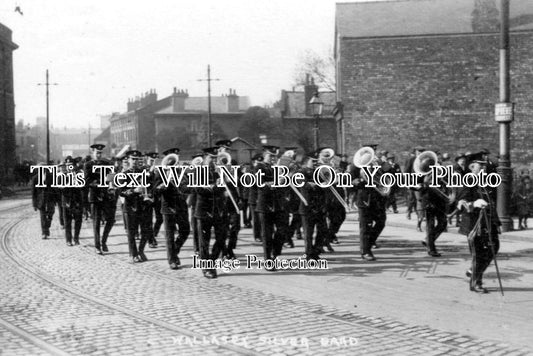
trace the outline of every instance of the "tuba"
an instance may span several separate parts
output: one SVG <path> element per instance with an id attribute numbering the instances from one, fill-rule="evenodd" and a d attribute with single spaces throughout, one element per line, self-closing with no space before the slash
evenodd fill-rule
<path id="1" fill-rule="evenodd" d="M 319 164 L 330 166 L 335 168 L 333 164 L 333 159 L 335 156 L 335 151 L 330 148 L 325 148 L 320 151 L 318 155 L 318 160 Z M 333 195 L 344 208 L 346 212 L 349 212 L 349 206 L 339 193 L 333 186 L 329 186 L 330 191 Z M 321 177 L 325 179 L 332 178 L 330 177 L 326 177 L 324 173 L 321 170 Z"/>
<path id="2" fill-rule="evenodd" d="M 197 166 L 202 165 L 203 161 L 203 157 L 199 156 L 191 160 L 190 165 L 193 166 Z"/>
<path id="3" fill-rule="evenodd" d="M 363 147 L 354 153 L 353 162 L 354 166 L 360 168 L 368 166 L 376 166 L 378 161 L 378 157 L 376 155 L 374 150 L 370 147 Z M 382 174 L 378 171 L 376 175 L 375 174 L 375 179 L 377 179 L 377 183 L 375 188 L 378 193 L 384 197 L 386 197 L 390 194 L 391 188 L 389 187 L 381 186 L 379 183 Z"/>
<path id="4" fill-rule="evenodd" d="M 161 162 L 161 165 L 165 167 L 172 166 L 178 166 L 179 164 L 179 155 L 178 155 L 174 153 L 170 153 L 163 158 Z"/>
<path id="5" fill-rule="evenodd" d="M 220 152 L 217 154 L 217 158 L 216 165 L 227 165 L 231 164 L 232 159 L 230 154 L 226 152 Z"/>
<path id="6" fill-rule="evenodd" d="M 438 157 L 436 153 L 432 151 L 423 151 L 420 155 L 416 157 L 413 163 L 413 171 L 418 174 L 425 176 L 431 174 L 431 167 L 439 165 L 438 161 Z M 455 199 L 453 192 L 451 196 L 449 196 L 440 189 L 436 187 L 431 187 L 429 186 L 427 187 L 437 194 L 441 198 L 449 204 Z"/>

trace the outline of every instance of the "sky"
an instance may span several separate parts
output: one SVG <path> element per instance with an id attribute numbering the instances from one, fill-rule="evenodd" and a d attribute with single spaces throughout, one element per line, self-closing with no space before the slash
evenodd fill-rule
<path id="1" fill-rule="evenodd" d="M 45 87 L 36 85 L 44 82 L 46 69 L 50 70 L 50 82 L 59 84 L 50 88 L 50 123 L 55 127 L 97 127 L 100 115 L 126 111 L 127 100 L 152 89 L 156 90 L 160 99 L 170 95 L 174 87 L 187 90 L 191 96 L 207 96 L 206 83 L 197 80 L 206 77 L 207 65 L 211 65 L 212 77 L 221 80 L 212 83 L 212 95 L 228 94 L 229 88 L 236 89 L 238 95 L 249 96 L 252 105 L 267 105 L 279 100 L 281 89 L 292 89 L 295 70 L 305 50 L 312 50 L 322 55 L 329 55 L 334 45 L 335 0 L 191 0 L 187 1 L 175 0 L 128 1 L 118 0 L 0 0 L 0 22 L 13 30 L 13 40 L 19 47 L 14 53 L 14 72 L 16 120 L 23 119 L 25 123 L 35 123 L 36 117 L 46 115 Z M 20 6 L 23 16 L 13 11 L 15 6 Z"/>

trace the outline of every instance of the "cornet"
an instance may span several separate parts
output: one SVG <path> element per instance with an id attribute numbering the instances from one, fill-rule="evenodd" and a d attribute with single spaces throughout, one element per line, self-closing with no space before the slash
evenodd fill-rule
<path id="1" fill-rule="evenodd" d="M 359 168 L 377 165 L 378 159 L 376 155 L 374 150 L 370 147 L 363 147 L 357 151 L 354 155 L 353 160 L 354 165 Z M 382 172 L 381 174 L 379 170 L 374 179 L 378 182 L 374 188 L 379 194 L 385 197 L 390 194 L 391 188 L 383 186 L 379 184 Z"/>

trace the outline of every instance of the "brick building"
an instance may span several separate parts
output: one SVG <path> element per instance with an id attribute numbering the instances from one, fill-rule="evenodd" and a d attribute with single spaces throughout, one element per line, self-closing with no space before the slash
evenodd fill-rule
<path id="1" fill-rule="evenodd" d="M 190 97 L 187 91 L 174 89 L 173 93 L 167 97 L 159 100 L 155 91 L 148 92 L 144 95 L 133 100 L 129 100 L 127 104 L 127 111 L 123 113 L 114 113 L 109 120 L 111 124 L 110 128 L 109 141 L 112 155 L 126 145 L 130 145 L 132 149 L 137 149 L 143 151 L 162 151 L 172 146 L 178 146 L 186 154 L 190 154 L 205 146 L 207 141 L 207 97 Z M 211 97 L 211 106 L 212 132 L 213 140 L 220 138 L 235 137 L 242 121 L 242 116 L 246 110 L 250 106 L 248 97 L 239 97 L 235 91 L 230 89 L 230 94 Z"/>
<path id="2" fill-rule="evenodd" d="M 392 2 L 338 3 L 336 8 L 335 49 L 337 89 L 343 137 L 347 152 L 352 153 L 369 141 L 376 142 L 389 151 L 406 152 L 415 144 L 453 153 L 487 147 L 493 152 L 498 152 L 498 126 L 494 119 L 494 104 L 499 100 L 499 1 L 489 0 L 401 0 Z M 512 0 L 510 11 L 511 43 L 511 100 L 516 103 L 515 121 L 512 125 L 511 150 L 513 163 L 533 161 L 533 25 L 533 2 L 526 0 Z"/>
<path id="3" fill-rule="evenodd" d="M 280 102 L 280 111 L 283 136 L 282 146 L 298 146 L 307 152 L 314 148 L 314 138 L 315 118 L 311 106 L 310 101 L 316 92 L 318 92 L 318 87 L 314 83 L 313 78 L 308 75 L 304 87 L 304 91 L 290 91 L 282 90 Z M 336 106 L 336 96 L 335 92 L 328 92 L 324 91 L 319 93 L 320 100 L 324 103 L 322 115 L 320 116 L 318 124 L 319 134 L 319 146 L 328 146 L 333 148 L 338 152 L 342 152 L 342 147 L 337 141 L 337 123 L 334 118 L 333 113 Z"/>
<path id="4" fill-rule="evenodd" d="M 15 120 L 14 97 L 13 74 L 13 57 L 12 52 L 18 48 L 16 44 L 12 42 L 12 31 L 4 25 L 0 24 L 0 153 L 0 184 L 7 175 L 11 175 L 16 162 Z"/>

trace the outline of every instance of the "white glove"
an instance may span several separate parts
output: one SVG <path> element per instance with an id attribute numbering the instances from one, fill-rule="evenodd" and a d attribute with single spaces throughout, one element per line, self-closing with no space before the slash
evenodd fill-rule
<path id="1" fill-rule="evenodd" d="M 485 200 L 481 199 L 477 199 L 473 204 L 474 207 L 477 208 L 484 208 L 489 205 L 488 204 Z"/>

